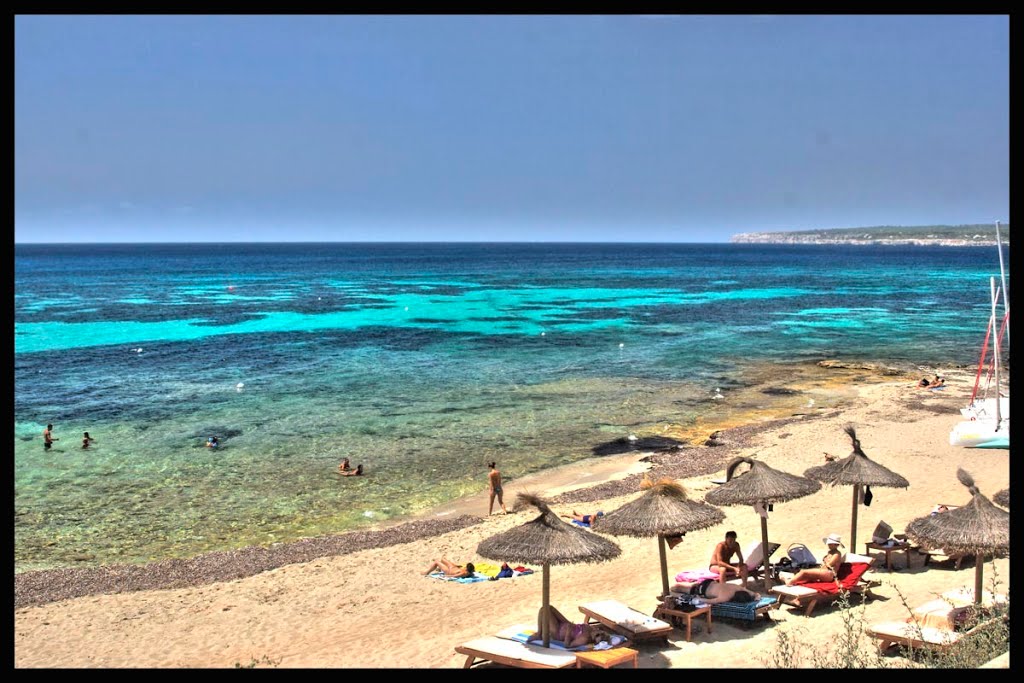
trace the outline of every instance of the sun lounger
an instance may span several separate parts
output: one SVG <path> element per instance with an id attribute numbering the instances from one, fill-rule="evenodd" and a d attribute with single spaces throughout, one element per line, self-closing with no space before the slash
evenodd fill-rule
<path id="1" fill-rule="evenodd" d="M 912 615 L 905 620 L 876 623 L 866 629 L 867 635 L 878 639 L 880 652 L 897 645 L 910 649 L 923 649 L 942 650 L 947 649 L 963 638 L 995 623 L 992 619 L 977 625 L 968 630 L 958 631 L 956 627 L 957 620 L 974 608 L 968 604 L 955 604 L 956 600 L 952 598 L 939 598 L 928 602 L 914 609 Z"/>
<path id="2" fill-rule="evenodd" d="M 819 602 L 824 603 L 833 601 L 839 597 L 840 590 L 833 581 L 789 586 L 784 585 L 774 586 L 770 591 L 779 595 L 781 602 L 805 609 L 804 614 L 809 616 Z M 852 594 L 858 594 L 865 598 L 872 597 L 870 592 L 871 582 L 863 577 L 872 566 L 875 559 L 869 556 L 847 553 L 844 564 L 840 565 L 839 576 L 844 590 Z"/>
<path id="3" fill-rule="evenodd" d="M 599 622 L 608 628 L 632 641 L 639 641 L 655 639 L 666 639 L 673 629 L 671 624 L 647 615 L 614 600 L 606 600 L 588 603 L 579 606 L 579 610 L 586 616 L 585 623 Z"/>
<path id="4" fill-rule="evenodd" d="M 475 665 L 490 662 L 518 668 L 568 668 L 576 666 L 576 656 L 574 652 L 526 644 L 505 638 L 490 636 L 469 641 L 455 648 L 455 652 L 468 656 L 462 668 L 469 668 Z"/>
<path id="5" fill-rule="evenodd" d="M 744 628 L 748 628 L 755 623 L 758 616 L 763 617 L 764 621 L 771 621 L 769 611 L 778 605 L 778 598 L 773 596 L 763 596 L 756 602 L 745 603 L 735 602 L 710 603 L 712 617 L 738 620 Z M 695 583 L 678 583 L 673 586 L 669 595 L 664 601 L 659 610 L 667 614 L 673 614 L 672 610 L 673 594 L 688 593 Z M 739 584 L 739 579 L 728 582 L 729 583 Z"/>

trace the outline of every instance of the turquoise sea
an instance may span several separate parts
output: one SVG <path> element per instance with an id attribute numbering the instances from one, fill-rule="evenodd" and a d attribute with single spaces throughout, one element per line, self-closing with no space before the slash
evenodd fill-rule
<path id="1" fill-rule="evenodd" d="M 989 310 L 988 277 L 999 273 L 995 248 L 685 244 L 328 244 L 15 245 L 15 570 L 155 560 L 342 531 L 414 513 L 486 487 L 486 462 L 496 458 L 508 478 L 594 456 L 594 447 L 629 434 L 661 434 L 727 408 L 753 382 L 792 377 L 800 365 L 827 358 L 927 365 L 976 362 Z M 345 455 L 366 466 L 366 477 L 338 477 L 334 468 Z M 48 422 L 60 440 L 46 453 L 40 434 Z M 223 440 L 219 451 L 202 447 L 211 433 Z M 84 430 L 96 440 L 87 451 L 80 448 Z"/>

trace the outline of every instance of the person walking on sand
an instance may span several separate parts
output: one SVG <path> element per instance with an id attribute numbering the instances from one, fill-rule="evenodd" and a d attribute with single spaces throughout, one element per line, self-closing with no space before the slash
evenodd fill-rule
<path id="1" fill-rule="evenodd" d="M 51 449 L 53 441 L 60 440 L 52 436 L 53 425 L 49 423 L 43 431 L 44 447 L 45 452 Z"/>
<path id="2" fill-rule="evenodd" d="M 500 471 L 496 467 L 496 461 L 491 461 L 488 466 L 491 470 L 488 475 L 489 485 L 489 517 L 493 512 L 495 497 L 497 498 L 503 514 L 508 514 L 503 501 L 503 493 L 501 475 Z"/>
<path id="3" fill-rule="evenodd" d="M 745 582 L 747 578 L 748 571 L 741 551 L 738 544 L 736 531 L 726 531 L 725 539 L 717 544 L 713 552 L 709 566 L 710 571 L 719 574 L 719 583 L 725 583 L 729 574 L 738 575 Z M 738 557 L 738 563 L 732 565 L 731 560 L 734 554 Z"/>

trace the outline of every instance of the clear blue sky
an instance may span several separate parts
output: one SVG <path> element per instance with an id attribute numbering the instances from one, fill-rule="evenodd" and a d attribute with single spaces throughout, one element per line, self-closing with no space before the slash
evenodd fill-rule
<path id="1" fill-rule="evenodd" d="M 992 16 L 20 16 L 15 19 L 15 242 L 383 240 L 725 242 L 736 232 L 886 225 L 959 224 L 1009 220 L 1009 17 Z"/>

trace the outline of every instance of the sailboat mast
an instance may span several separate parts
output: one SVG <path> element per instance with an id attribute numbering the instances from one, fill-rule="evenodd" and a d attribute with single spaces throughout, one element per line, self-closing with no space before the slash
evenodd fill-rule
<path id="1" fill-rule="evenodd" d="M 996 225 L 997 247 L 999 256 L 1003 305 L 1004 311 L 1007 316 L 1009 315 L 1009 308 L 1008 291 L 1006 286 L 1005 273 L 1002 248 L 1001 249 L 1000 225 L 1000 221 L 996 220 Z M 1008 343 L 1010 334 L 1009 326 L 1007 326 L 1006 331 Z"/>
<path id="2" fill-rule="evenodd" d="M 993 354 L 994 375 L 996 388 L 995 407 L 995 414 L 996 418 L 995 431 L 999 430 L 1001 419 L 1000 402 L 1001 404 L 999 368 L 1000 363 L 999 344 L 999 336 L 997 332 L 994 339 Z M 997 294 L 995 281 L 995 277 L 990 277 L 991 301 L 991 318 L 994 330 L 996 328 L 996 308 Z"/>

